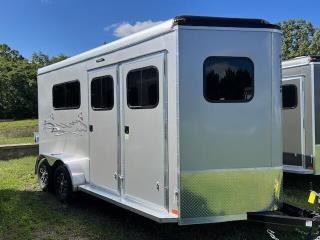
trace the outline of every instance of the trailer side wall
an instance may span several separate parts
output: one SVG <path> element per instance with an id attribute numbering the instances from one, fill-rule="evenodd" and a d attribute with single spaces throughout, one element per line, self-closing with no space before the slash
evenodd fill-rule
<path id="1" fill-rule="evenodd" d="M 275 208 L 281 185 L 282 173 L 281 131 L 280 96 L 280 48 L 281 34 L 267 31 L 243 31 L 236 29 L 212 29 L 204 28 L 195 30 L 191 28 L 181 28 L 179 32 L 179 58 L 180 72 L 179 76 L 180 148 L 180 183 L 181 197 L 180 201 L 181 219 L 181 224 L 212 222 L 246 219 L 246 212 L 253 211 L 270 210 Z M 209 56 L 237 57 L 250 58 L 254 65 L 254 95 L 251 101 L 245 102 L 208 102 L 204 95 L 204 63 Z"/>
<path id="2" fill-rule="evenodd" d="M 314 87 L 317 88 L 320 86 L 313 85 L 312 78 L 311 69 L 310 65 L 306 65 L 302 66 L 294 66 L 287 68 L 282 69 L 282 77 L 285 78 L 298 76 L 302 76 L 304 80 L 303 85 L 303 89 L 302 89 L 304 97 L 304 111 L 303 115 L 304 121 L 304 125 L 305 139 L 301 140 L 305 142 L 305 153 L 298 153 L 300 152 L 290 153 L 286 152 L 286 145 L 290 145 L 292 143 L 288 142 L 284 143 L 284 164 L 289 165 L 297 165 L 295 164 L 290 164 L 290 161 L 296 161 L 293 156 L 300 156 L 303 154 L 305 155 L 305 159 L 306 165 L 312 164 L 312 157 L 315 153 L 314 146 L 314 141 L 315 137 L 314 130 L 314 116 L 313 105 L 314 107 L 313 92 L 312 90 Z M 283 122 L 284 126 L 289 123 Z M 293 141 L 297 141 L 297 139 L 292 139 Z M 303 164 L 299 164 L 300 166 Z"/>

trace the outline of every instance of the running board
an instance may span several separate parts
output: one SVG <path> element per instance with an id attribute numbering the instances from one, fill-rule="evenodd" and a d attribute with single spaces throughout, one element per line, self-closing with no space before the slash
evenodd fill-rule
<path id="1" fill-rule="evenodd" d="M 316 212 L 303 209 L 289 204 L 283 203 L 282 208 L 276 211 L 257 212 L 253 212 L 247 213 L 247 218 L 249 221 L 253 221 L 272 224 L 278 224 L 290 226 L 295 226 L 308 227 L 312 228 L 314 225 L 319 226 L 320 224 L 320 215 Z"/>
<path id="2" fill-rule="evenodd" d="M 304 174 L 308 175 L 309 174 L 313 174 L 316 172 L 312 169 L 307 169 L 300 166 L 284 165 L 283 168 L 284 172 L 289 173 Z"/>
<path id="3" fill-rule="evenodd" d="M 89 194 L 99 198 L 116 205 L 123 208 L 131 211 L 143 216 L 160 223 L 178 223 L 178 218 L 176 215 L 170 214 L 164 209 L 157 209 L 153 207 L 146 206 L 147 204 L 137 202 L 128 198 L 122 198 L 118 195 L 116 195 L 102 188 L 88 184 L 78 186 L 78 190 Z"/>

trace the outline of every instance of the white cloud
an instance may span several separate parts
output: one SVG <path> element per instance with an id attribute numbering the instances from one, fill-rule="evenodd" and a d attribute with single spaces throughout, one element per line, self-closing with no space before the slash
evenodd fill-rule
<path id="1" fill-rule="evenodd" d="M 124 37 L 143 30 L 149 28 L 158 24 L 162 23 L 162 21 L 157 21 L 155 22 L 151 20 L 141 22 L 139 21 L 135 22 L 137 23 L 131 24 L 128 22 L 124 22 L 120 23 L 112 24 L 104 28 L 105 31 L 108 31 L 113 30 L 113 35 L 120 38 L 120 37 Z"/>

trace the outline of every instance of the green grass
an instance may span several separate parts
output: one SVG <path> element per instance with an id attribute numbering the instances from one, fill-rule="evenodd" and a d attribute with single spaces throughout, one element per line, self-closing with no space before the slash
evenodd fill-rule
<path id="1" fill-rule="evenodd" d="M 33 133 L 38 131 L 38 120 L 34 119 L 30 120 L 7 121 L 9 122 L 0 122 L 0 145 L 11 144 L 29 143 L 33 143 L 34 142 Z"/>
<path id="2" fill-rule="evenodd" d="M 17 128 L 26 127 L 37 127 L 38 125 L 38 120 L 36 119 L 28 119 L 26 120 L 20 120 L 4 122 L 0 122 L 0 131 L 3 130 L 13 130 Z"/>
<path id="3" fill-rule="evenodd" d="M 279 239 L 303 239 L 306 233 L 303 229 L 285 228 L 274 226 L 266 226 L 262 224 L 246 222 L 233 222 L 217 224 L 182 226 L 175 224 L 159 224 L 133 213 L 88 195 L 79 193 L 72 204 L 61 204 L 52 194 L 41 192 L 38 187 L 34 173 L 35 156 L 6 161 L 0 161 L 0 240 L 18 239 L 104 239 L 108 240 L 119 239 L 157 239 L 181 239 L 185 240 L 196 239 L 228 239 L 232 240 L 249 239 L 270 239 L 266 233 L 267 228 L 274 230 Z M 308 189 L 304 188 L 306 181 L 299 182 L 301 189 L 293 192 L 294 185 L 286 183 L 289 190 L 285 190 L 285 196 L 293 202 L 306 206 L 305 202 Z M 292 193 L 296 194 L 297 198 L 290 197 Z"/>
<path id="4" fill-rule="evenodd" d="M 18 144 L 29 143 L 33 143 L 34 141 L 34 137 L 9 137 L 11 138 L 5 137 L 0 137 L 0 145 L 13 144 Z"/>

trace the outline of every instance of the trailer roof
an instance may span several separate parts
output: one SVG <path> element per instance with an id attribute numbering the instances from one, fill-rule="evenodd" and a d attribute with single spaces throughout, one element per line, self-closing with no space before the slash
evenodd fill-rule
<path id="1" fill-rule="evenodd" d="M 291 67 L 307 65 L 313 62 L 320 62 L 320 56 L 302 56 L 287 60 L 286 60 L 282 62 L 282 68 L 287 68 Z"/>
<path id="2" fill-rule="evenodd" d="M 178 16 L 153 27 L 139 32 L 104 45 L 85 52 L 69 58 L 63 61 L 38 69 L 38 73 L 39 75 L 81 62 L 107 54 L 124 48 L 156 37 L 172 31 L 174 27 L 178 25 L 183 26 L 196 26 L 219 27 L 249 28 L 256 28 L 275 29 L 279 30 L 281 28 L 277 25 L 272 24 L 262 19 L 231 18 L 214 17 L 196 16 L 186 16 Z"/>

